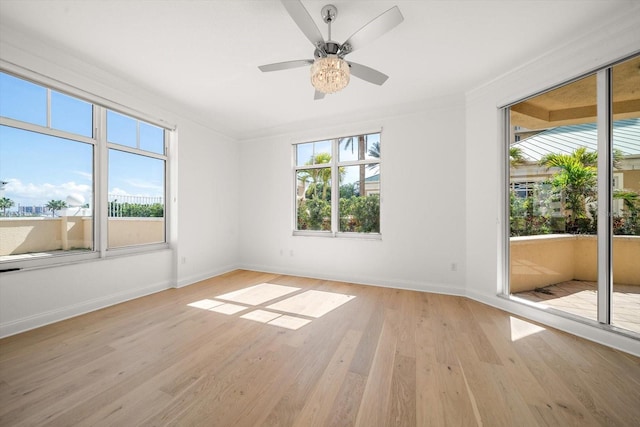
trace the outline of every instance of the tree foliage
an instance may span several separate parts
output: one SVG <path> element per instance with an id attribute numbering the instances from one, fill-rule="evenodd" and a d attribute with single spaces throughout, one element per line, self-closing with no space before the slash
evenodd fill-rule
<path id="1" fill-rule="evenodd" d="M 129 203 L 126 202 L 122 203 L 115 201 L 109 202 L 108 211 L 110 217 L 164 217 L 164 205 L 160 203 L 149 204 Z"/>
<path id="2" fill-rule="evenodd" d="M 52 211 L 52 217 L 54 217 L 56 211 L 66 208 L 67 206 L 66 202 L 62 200 L 50 200 L 45 206 Z"/>
<path id="3" fill-rule="evenodd" d="M 525 161 L 525 157 L 520 147 L 510 147 L 509 150 L 510 160 L 510 164 L 512 167 L 523 164 Z"/>
<path id="4" fill-rule="evenodd" d="M 7 217 L 6 216 L 6 212 L 8 208 L 9 210 L 13 205 L 14 207 L 14 203 L 11 199 L 4 197 L 2 198 L 0 198 L 0 209 L 4 210 L 3 211 L 3 216 Z"/>
<path id="5" fill-rule="evenodd" d="M 345 198 L 340 199 L 340 231 L 345 232 L 380 233 L 380 199 L 378 194 L 373 194 L 368 196 Z"/>
<path id="6" fill-rule="evenodd" d="M 588 151 L 582 146 L 570 154 L 553 153 L 543 157 L 539 163 L 548 169 L 555 168 L 556 170 L 546 182 L 534 185 L 526 198 L 518 197 L 513 190 L 510 195 L 510 214 L 511 236 L 546 234 L 551 232 L 560 233 L 579 233 L 593 234 L 597 232 L 597 153 Z M 640 202 L 638 193 L 626 190 L 615 190 L 612 198 L 623 200 L 624 208 L 621 214 L 613 216 L 613 234 L 640 235 Z M 614 167 L 619 167 L 623 154 L 618 150 L 614 150 L 613 157 Z M 551 205 L 560 205 L 559 211 L 554 213 L 551 207 Z M 551 192 L 543 191 L 544 186 L 550 186 Z M 513 166 L 513 153 L 510 153 Z"/>
<path id="7" fill-rule="evenodd" d="M 550 181 L 554 189 L 560 193 L 564 201 L 563 208 L 565 216 L 571 217 L 573 221 L 586 218 L 587 214 L 586 203 L 594 199 L 596 195 L 597 175 L 597 153 L 587 151 L 585 147 L 580 147 L 570 154 L 566 154 L 552 153 L 545 156 L 540 160 L 540 164 L 549 168 L 558 168 L 559 172 L 555 173 L 552 177 Z"/>

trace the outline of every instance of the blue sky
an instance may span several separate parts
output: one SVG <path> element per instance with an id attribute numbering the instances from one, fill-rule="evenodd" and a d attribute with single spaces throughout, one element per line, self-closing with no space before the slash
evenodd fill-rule
<path id="1" fill-rule="evenodd" d="M 7 182 L 3 196 L 15 202 L 14 211 L 18 205 L 35 206 L 44 205 L 50 200 L 64 200 L 71 195 L 84 199 L 86 203 L 93 204 L 93 145 L 0 125 L 0 180 Z M 109 155 L 109 169 L 108 192 L 113 194 L 152 197 L 163 196 L 164 161 L 111 149 Z M 45 88 L 20 80 L 0 72 L 0 115 L 40 126 L 47 126 L 47 92 Z M 162 153 L 164 143 L 162 129 L 113 112 L 108 111 L 108 139 L 112 142 L 131 147 L 136 147 L 153 152 Z M 91 137 L 92 129 L 92 104 L 51 90 L 50 103 L 50 127 L 82 136 Z"/>
<path id="2" fill-rule="evenodd" d="M 296 162 L 297 166 L 302 166 L 306 164 L 316 155 L 323 153 L 327 153 L 331 156 L 331 140 L 326 140 L 307 143 L 296 144 Z M 357 137 L 354 137 L 355 141 L 352 145 L 347 146 L 346 141 L 347 138 L 343 138 L 339 146 L 339 152 L 338 157 L 339 161 L 353 161 L 358 160 L 358 146 Z M 359 181 L 359 167 L 347 167 L 342 169 L 346 172 L 341 184 L 351 183 L 355 183 Z M 366 140 L 365 159 L 372 159 L 378 161 L 367 153 L 374 143 L 380 142 L 380 133 L 376 134 L 368 134 Z M 378 173 L 378 168 L 371 169 L 367 168 L 364 170 L 367 178 Z"/>

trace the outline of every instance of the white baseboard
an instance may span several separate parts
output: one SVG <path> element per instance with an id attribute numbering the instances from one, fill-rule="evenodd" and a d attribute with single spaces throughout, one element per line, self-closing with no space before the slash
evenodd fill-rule
<path id="1" fill-rule="evenodd" d="M 176 288 L 180 288 L 194 284 L 198 282 L 236 270 L 241 268 L 243 268 L 235 264 L 234 264 L 212 270 L 205 273 L 201 273 L 194 275 L 178 279 L 177 283 L 175 285 Z"/>
<path id="2" fill-rule="evenodd" d="M 23 332 L 80 315 L 130 300 L 145 296 L 171 288 L 171 281 L 165 281 L 147 287 L 134 289 L 86 301 L 23 318 L 0 324 L 0 338 L 2 338 Z"/>
<path id="3" fill-rule="evenodd" d="M 263 265 L 247 264 L 242 264 L 239 268 L 248 270 L 279 274 L 307 277 L 324 280 L 330 280 L 365 285 L 372 285 L 390 288 L 451 295 L 461 296 L 465 296 L 465 289 L 461 287 L 454 287 L 447 285 L 429 282 L 419 282 L 389 279 L 377 277 L 371 277 L 358 275 L 358 277 L 338 274 L 310 272 L 309 270 L 298 270 L 294 268 L 275 268 Z"/>

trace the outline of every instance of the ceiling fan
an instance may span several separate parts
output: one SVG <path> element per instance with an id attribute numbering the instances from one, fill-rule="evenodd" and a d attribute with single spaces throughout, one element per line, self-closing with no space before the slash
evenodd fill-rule
<path id="1" fill-rule="evenodd" d="M 374 84 L 381 85 L 388 79 L 387 75 L 364 65 L 344 60 L 346 55 L 360 48 L 400 24 L 404 19 L 398 7 L 394 6 L 369 22 L 341 44 L 331 40 L 331 25 L 337 17 L 337 8 L 333 5 L 325 5 L 321 11 L 323 21 L 328 24 L 328 38 L 325 42 L 320 31 L 300 0 L 281 0 L 288 13 L 300 29 L 315 47 L 314 59 L 303 59 L 263 65 L 258 67 L 263 72 L 277 71 L 311 65 L 311 80 L 315 90 L 314 100 L 323 99 L 326 93 L 334 93 L 344 88 L 349 83 L 350 75 Z"/>

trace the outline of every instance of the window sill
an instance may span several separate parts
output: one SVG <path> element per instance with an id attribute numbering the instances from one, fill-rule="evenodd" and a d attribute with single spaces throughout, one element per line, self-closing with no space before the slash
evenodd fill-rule
<path id="1" fill-rule="evenodd" d="M 0 274 L 9 274 L 45 268 L 59 267 L 69 265 L 88 262 L 93 262 L 117 257 L 142 255 L 154 252 L 171 249 L 169 243 L 160 243 L 158 244 L 153 244 L 112 249 L 107 250 L 103 258 L 98 251 L 74 251 L 74 253 L 66 253 L 44 252 L 36 254 L 20 256 L 16 256 L 15 260 L 0 262 Z"/>
<path id="2" fill-rule="evenodd" d="M 382 240 L 382 235 L 379 233 L 371 233 L 339 232 L 321 231 L 299 230 L 294 230 L 292 233 L 293 236 L 314 237 L 329 238 L 359 239 L 362 240 Z"/>

